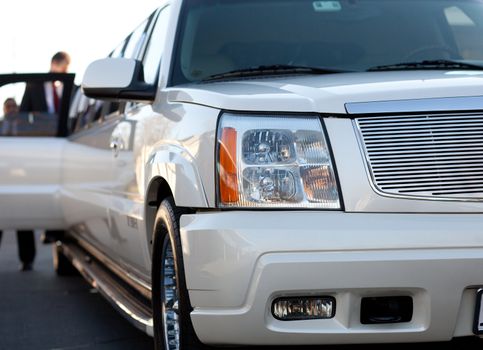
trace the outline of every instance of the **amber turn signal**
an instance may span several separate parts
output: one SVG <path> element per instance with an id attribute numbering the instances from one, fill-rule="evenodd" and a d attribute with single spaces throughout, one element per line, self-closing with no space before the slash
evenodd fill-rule
<path id="1" fill-rule="evenodd" d="M 236 159 L 237 153 L 237 131 L 233 128 L 223 128 L 221 135 L 219 150 L 219 165 L 220 199 L 223 204 L 238 202 L 238 183 Z"/>

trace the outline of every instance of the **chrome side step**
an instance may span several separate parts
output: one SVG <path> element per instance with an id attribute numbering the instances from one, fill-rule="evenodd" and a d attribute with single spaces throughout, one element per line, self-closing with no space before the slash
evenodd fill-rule
<path id="1" fill-rule="evenodd" d="M 131 292 L 118 281 L 108 269 L 94 259 L 85 251 L 74 244 L 62 242 L 60 247 L 63 253 L 79 271 L 89 283 L 101 293 L 114 307 L 118 311 L 132 324 L 137 328 L 153 337 L 153 322 L 152 309 L 144 302 L 133 296 Z"/>
<path id="2" fill-rule="evenodd" d="M 151 299 L 151 287 L 149 283 L 134 275 L 133 273 L 127 272 L 126 273 L 127 269 L 122 267 L 100 251 L 99 249 L 85 240 L 78 240 L 74 239 L 74 240 L 78 247 L 87 252 L 87 254 L 91 256 L 100 262 L 102 266 L 106 267 L 108 271 L 114 273 L 114 275 L 122 280 L 128 285 L 133 288 L 145 298 L 149 300 Z"/>

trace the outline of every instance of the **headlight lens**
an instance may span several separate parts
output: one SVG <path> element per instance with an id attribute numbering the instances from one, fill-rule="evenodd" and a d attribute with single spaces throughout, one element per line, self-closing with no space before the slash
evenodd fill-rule
<path id="1" fill-rule="evenodd" d="M 242 208 L 246 207 L 265 208 L 275 207 L 284 208 L 307 208 L 340 209 L 339 196 L 332 162 L 320 119 L 314 116 L 283 116 L 239 115 L 227 113 L 221 117 L 218 133 L 218 151 L 219 203 L 221 207 Z"/>

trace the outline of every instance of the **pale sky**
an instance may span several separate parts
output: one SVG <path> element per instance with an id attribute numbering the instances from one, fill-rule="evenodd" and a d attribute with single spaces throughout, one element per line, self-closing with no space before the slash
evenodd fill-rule
<path id="1" fill-rule="evenodd" d="M 47 72 L 50 67 L 50 60 L 53 54 L 58 51 L 66 51 L 70 54 L 72 59 L 70 71 L 78 75 L 76 81 L 78 83 L 88 64 L 95 59 L 106 57 L 131 31 L 154 11 L 160 4 L 158 0 L 143 0 L 133 1 L 111 0 L 84 0 L 80 1 L 66 0 L 1 0 L 0 5 L 0 42 L 2 46 L 0 57 L 0 73 Z"/>

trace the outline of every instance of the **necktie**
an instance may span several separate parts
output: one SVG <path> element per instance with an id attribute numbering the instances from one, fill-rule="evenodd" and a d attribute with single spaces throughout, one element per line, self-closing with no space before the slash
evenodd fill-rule
<path id="1" fill-rule="evenodd" d="M 52 82 L 53 95 L 54 109 L 55 113 L 58 113 L 60 109 L 60 100 L 59 95 L 58 95 L 56 86 L 55 82 Z"/>

